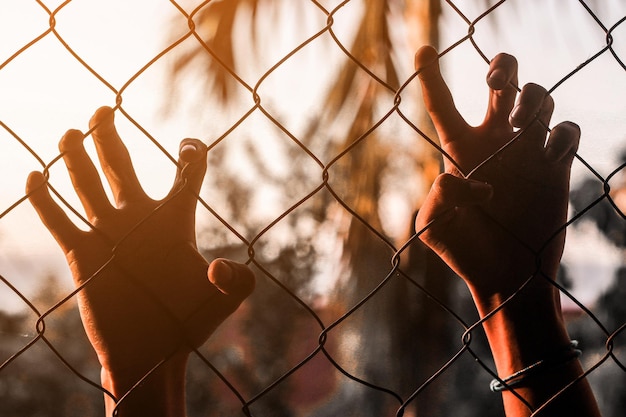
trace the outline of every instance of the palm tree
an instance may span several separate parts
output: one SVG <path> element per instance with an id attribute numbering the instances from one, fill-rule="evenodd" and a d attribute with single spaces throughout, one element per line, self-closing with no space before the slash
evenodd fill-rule
<path id="1" fill-rule="evenodd" d="M 450 297 L 449 279 L 440 279 L 449 272 L 416 242 L 402 253 L 402 271 L 414 281 L 400 278 L 390 280 L 383 290 L 356 311 L 349 311 L 391 272 L 390 261 L 398 245 L 410 235 L 409 231 L 394 239 L 385 232 L 380 209 L 387 181 L 423 182 L 424 190 L 439 172 L 440 160 L 437 152 L 417 145 L 417 140 L 401 150 L 410 154 L 411 165 L 405 165 L 399 174 L 393 168 L 400 144 L 391 141 L 378 125 L 388 123 L 379 103 L 389 103 L 391 108 L 403 81 L 411 74 L 410 58 L 399 64 L 393 53 L 404 53 L 422 44 L 438 45 L 439 0 L 409 0 L 402 2 L 387 0 L 364 0 L 362 16 L 353 19 L 354 35 L 350 46 L 344 47 L 330 24 L 322 32 L 335 40 L 345 55 L 341 67 L 333 74 L 317 112 L 310 119 L 308 125 L 293 141 L 299 146 L 281 148 L 293 162 L 290 167 L 291 181 L 284 193 L 289 194 L 306 184 L 308 173 L 299 162 L 311 159 L 301 148 L 313 149 L 329 179 L 287 220 L 296 231 L 299 218 L 315 219 L 313 235 L 326 224 L 333 223 L 346 232 L 342 237 L 345 276 L 338 290 L 338 300 L 347 314 L 332 322 L 327 337 L 340 339 L 356 332 L 364 342 L 356 353 L 357 363 L 345 357 L 333 358 L 344 372 L 374 388 L 350 390 L 354 382 L 349 379 L 339 386 L 333 401 L 317 411 L 316 416 L 338 415 L 377 416 L 391 412 L 400 406 L 399 399 L 405 398 L 439 367 L 449 355 L 445 348 L 447 336 L 436 317 L 441 317 L 438 306 L 416 288 L 415 283 L 429 289 L 431 295 L 446 303 Z M 200 79 L 206 91 L 222 106 L 233 105 L 242 89 L 255 91 L 237 75 L 248 62 L 238 62 L 237 37 L 245 27 L 256 36 L 243 55 L 254 58 L 256 50 L 269 40 L 257 33 L 258 17 L 264 9 L 276 12 L 286 3 L 266 0 L 231 0 L 227 1 L 207 1 L 186 16 L 195 26 L 197 41 L 181 55 L 172 71 L 174 81 L 189 69 L 202 68 Z M 238 175 L 223 165 L 221 183 L 231 184 L 225 188 L 233 219 L 254 237 L 253 225 L 243 226 L 252 215 L 245 202 L 256 192 L 251 185 L 238 180 Z M 418 106 L 410 115 L 429 137 L 435 137 L 426 114 Z M 265 180 L 277 182 L 260 158 L 252 156 L 253 170 Z M 408 49 L 404 51 L 394 31 L 399 23 L 412 31 Z M 331 10 L 311 1 L 330 23 L 348 2 L 342 2 Z M 426 415 L 437 408 L 438 400 L 420 403 L 418 413 Z M 316 256 L 310 236 L 303 238 L 309 250 L 303 252 L 309 257 Z M 304 279 L 293 292 L 304 297 L 307 283 Z M 272 346 L 278 358 L 285 352 L 285 346 Z M 418 209 L 419 201 L 413 198 L 409 203 L 413 210 Z M 403 97 L 412 95 L 410 86 L 403 90 Z M 296 256 L 285 262 L 298 264 Z M 294 19 L 305 19 L 305 11 Z M 313 276 L 315 268 L 307 270 Z M 394 358 L 382 362 L 379 358 Z M 428 339 L 419 334 L 430 334 Z"/>
<path id="2" fill-rule="evenodd" d="M 314 203 L 305 210 L 319 225 L 338 220 L 329 218 L 329 206 L 339 207 L 340 221 L 348 232 L 343 239 L 343 256 L 347 266 L 349 285 L 342 286 L 340 302 L 347 309 L 354 305 L 378 284 L 390 271 L 389 260 L 393 255 L 396 242 L 385 233 L 379 210 L 384 184 L 394 174 L 390 163 L 394 145 L 373 127 L 382 120 L 379 102 L 391 102 L 411 68 L 394 60 L 394 53 L 401 49 L 391 29 L 399 22 L 414 29 L 412 50 L 419 44 L 437 44 L 437 20 L 440 10 L 439 0 L 414 0 L 404 2 L 402 10 L 395 2 L 384 0 L 365 0 L 362 16 L 354 22 L 356 28 L 351 46 L 345 47 L 339 43 L 345 54 L 342 66 L 335 72 L 318 110 L 297 140 L 304 146 L 322 150 L 316 152 L 330 176 L 325 192 L 319 192 L 310 198 Z M 426 350 L 426 345 L 438 345 L 436 341 L 406 336 L 420 332 L 416 328 L 433 322 L 423 319 L 429 313 L 402 296 L 411 285 L 408 281 L 400 280 L 387 291 L 370 300 L 362 311 L 339 319 L 328 337 L 340 337 L 347 332 L 356 331 L 362 338 L 371 340 L 359 354 L 358 365 L 348 369 L 354 376 L 375 385 L 395 377 L 397 384 L 387 389 L 399 391 L 404 398 L 423 376 L 419 371 L 420 363 L 432 363 L 427 356 L 440 362 L 441 350 Z M 201 42 L 197 42 L 180 57 L 173 69 L 174 80 L 185 71 L 200 64 L 204 75 L 204 88 L 224 106 L 234 102 L 243 83 L 237 75 L 246 62 L 237 62 L 236 35 L 243 26 L 237 26 L 237 19 L 247 13 L 250 32 L 254 34 L 259 11 L 282 6 L 282 2 L 263 0 L 207 1 L 188 15 Z M 363 390 L 353 398 L 341 397 L 341 388 L 333 407 L 325 411 L 334 415 L 337 407 L 348 407 L 355 416 L 380 415 L 400 406 Z M 434 170 L 422 169 L 421 174 L 403 172 L 404 180 L 430 182 L 440 164 L 435 152 L 429 152 L 413 144 L 412 161 L 419 161 L 412 169 L 436 166 Z M 438 297 L 447 298 L 447 280 L 438 278 L 445 271 L 440 267 L 428 268 L 426 264 L 413 262 L 410 267 L 422 272 L 421 284 L 427 287 Z M 227 180 L 238 184 L 236 195 L 231 198 L 233 211 L 240 211 L 235 217 L 242 218 L 249 214 L 240 210 L 242 195 L 249 197 L 254 191 L 248 187 L 242 194 L 241 182 L 232 177 Z M 329 23 L 347 2 L 343 2 L 330 11 L 316 4 Z M 257 34 L 245 55 L 254 56 L 255 49 L 268 40 Z M 428 118 L 421 110 L 416 110 L 409 116 L 418 120 L 421 127 Z M 256 172 L 268 174 L 261 161 L 254 158 Z M 295 163 L 290 168 L 297 179 L 304 175 Z M 391 357 L 395 360 L 378 367 L 380 357 Z M 331 25 L 324 32 L 340 42 Z M 422 255 L 421 259 L 436 266 L 435 258 Z M 326 127 L 341 123 L 340 127 L 330 134 Z M 302 149 L 288 156 L 297 162 Z M 393 325 L 401 317 L 408 327 Z M 417 201 L 412 201 L 413 209 L 417 209 Z M 295 19 L 305 19 L 302 14 Z"/>

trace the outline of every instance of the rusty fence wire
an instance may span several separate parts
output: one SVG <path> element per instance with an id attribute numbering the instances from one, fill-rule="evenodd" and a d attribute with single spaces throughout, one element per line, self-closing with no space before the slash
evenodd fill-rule
<path id="1" fill-rule="evenodd" d="M 521 83 L 533 81 L 546 86 L 556 100 L 555 122 L 571 118 L 582 126 L 582 142 L 574 166 L 568 239 L 558 284 L 571 335 L 581 343 L 583 364 L 605 416 L 622 415 L 626 405 L 626 270 L 624 266 L 626 189 L 624 135 L 626 76 L 626 8 L 621 1 L 459 1 L 307 0 L 269 1 L 234 0 L 133 2 L 94 0 L 40 1 L 13 0 L 0 2 L 0 93 L 0 414 L 4 416 L 49 415 L 103 415 L 99 366 L 78 319 L 75 291 L 60 252 L 28 203 L 24 187 L 29 171 L 44 171 L 57 200 L 81 228 L 91 228 L 66 175 L 57 143 L 66 128 L 86 130 L 89 116 L 99 105 L 113 106 L 120 130 L 147 191 L 160 199 L 166 193 L 175 172 L 179 139 L 196 136 L 208 145 L 209 169 L 197 208 L 199 246 L 208 260 L 221 255 L 251 265 L 259 281 L 252 297 L 192 356 L 188 371 L 187 401 L 189 416 L 269 416 L 502 415 L 501 399 L 487 389 L 495 370 L 472 303 L 463 284 L 417 242 L 411 219 L 440 166 L 441 156 L 433 130 L 423 110 L 411 54 L 423 43 L 436 44 L 457 105 L 470 121 L 479 123 L 487 102 L 484 78 L 490 59 L 502 50 L 518 56 Z"/>

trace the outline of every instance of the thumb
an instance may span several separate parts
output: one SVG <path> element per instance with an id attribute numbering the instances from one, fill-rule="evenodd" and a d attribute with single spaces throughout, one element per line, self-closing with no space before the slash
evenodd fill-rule
<path id="1" fill-rule="evenodd" d="M 207 169 L 207 160 L 206 156 L 207 148 L 205 144 L 201 141 L 196 139 L 185 139 L 180 143 L 179 154 L 178 167 L 174 184 L 169 195 L 177 194 L 183 186 L 188 191 L 177 197 L 185 202 L 184 203 L 194 207 L 197 201 L 197 197 L 202 186 L 203 179 Z"/>
<path id="2" fill-rule="evenodd" d="M 255 277 L 253 272 L 248 266 L 221 258 L 213 260 L 209 266 L 207 274 L 209 280 L 220 292 L 233 298 L 240 303 L 252 293 L 255 287 Z"/>
<path id="3" fill-rule="evenodd" d="M 445 173 L 439 175 L 434 182 L 431 189 L 418 213 L 416 220 L 415 230 L 419 232 L 428 227 L 433 221 L 445 221 L 445 217 L 454 216 L 453 209 L 457 207 L 465 207 L 480 204 L 490 199 L 493 193 L 492 186 L 482 182 L 458 177 Z"/>

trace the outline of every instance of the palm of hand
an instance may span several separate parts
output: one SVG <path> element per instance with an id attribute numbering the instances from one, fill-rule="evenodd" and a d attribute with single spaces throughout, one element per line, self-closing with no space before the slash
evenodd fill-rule
<path id="1" fill-rule="evenodd" d="M 105 367 L 115 369 L 131 361 L 147 370 L 176 352 L 187 352 L 203 343 L 230 311 L 222 311 L 210 300 L 219 293 L 207 278 L 207 263 L 196 250 L 193 235 L 189 230 L 182 230 L 174 199 L 157 208 L 156 201 L 150 204 L 130 205 L 118 210 L 112 217 L 94 220 L 95 230 L 87 233 L 83 241 L 67 254 L 76 282 L 85 287 L 78 294 L 82 318 L 88 324 L 88 334 Z M 216 307 L 218 311 L 210 311 Z"/>
<path id="2" fill-rule="evenodd" d="M 486 143 L 490 145 L 465 150 L 449 148 L 449 154 L 463 167 L 473 167 L 469 179 L 491 184 L 493 196 L 483 204 L 456 208 L 455 217 L 448 229 L 455 234 L 447 237 L 448 250 L 457 254 L 459 264 L 470 265 L 478 270 L 468 271 L 466 266 L 461 268 L 464 275 L 479 277 L 501 276 L 513 265 L 527 265 L 527 270 L 520 269 L 519 281 L 512 284 L 516 287 L 534 271 L 540 256 L 550 263 L 542 266 L 543 271 L 552 274 L 555 267 L 551 260 L 561 255 L 552 251 L 561 244 L 565 234 L 556 234 L 565 222 L 569 176 L 564 174 L 562 167 L 547 160 L 544 148 L 532 142 L 525 132 L 519 136 L 511 132 L 501 135 L 495 142 L 492 138 L 475 137 L 475 143 Z M 449 163 L 448 172 L 457 175 L 461 173 Z M 450 248 L 459 245 L 456 251 Z"/>

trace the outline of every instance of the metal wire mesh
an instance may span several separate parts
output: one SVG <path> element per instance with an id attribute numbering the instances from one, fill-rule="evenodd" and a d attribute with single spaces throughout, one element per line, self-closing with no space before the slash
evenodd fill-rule
<path id="1" fill-rule="evenodd" d="M 59 253 L 47 251 L 54 245 L 28 204 L 23 185 L 29 170 L 45 171 L 50 189 L 82 228 L 90 228 L 67 181 L 56 145 L 59 120 L 79 129 L 99 104 L 113 106 L 132 154 L 148 190 L 158 195 L 175 170 L 178 139 L 186 135 L 199 137 L 210 147 L 208 183 L 199 200 L 199 239 L 207 258 L 226 255 L 255 267 L 260 286 L 243 309 L 232 318 L 194 356 L 189 368 L 188 402 L 190 415 L 311 416 L 340 415 L 498 415 L 501 405 L 486 385 L 495 372 L 476 315 L 464 288 L 408 231 L 412 211 L 418 208 L 430 160 L 441 161 L 436 137 L 422 112 L 411 55 L 400 56 L 416 46 L 408 40 L 415 19 L 388 6 L 397 61 L 406 61 L 397 72 L 366 54 L 355 57 L 350 30 L 368 7 L 386 2 L 261 2 L 250 19 L 257 23 L 246 32 L 238 25 L 231 57 L 206 36 L 221 27 L 205 14 L 212 7 L 226 2 L 161 2 L 123 20 L 138 9 L 120 2 L 72 0 L 54 3 L 38 1 L 2 3 L 0 13 L 22 24 L 4 25 L 21 33 L 1 32 L 6 46 L 0 59 L 0 84 L 5 91 L 0 112 L 1 185 L 0 230 L 6 235 L 0 246 L 0 292 L 6 306 L 0 335 L 0 396 L 4 415 L 37 415 L 39 409 L 58 410 L 59 415 L 98 415 L 104 391 L 100 384 L 98 364 L 80 328 L 75 306 L 78 289 L 71 288 Z M 625 334 L 623 252 L 625 232 L 621 148 L 623 122 L 621 93 L 626 85 L 626 67 L 621 58 L 626 10 L 620 2 L 508 2 L 422 2 L 442 11 L 437 25 L 442 62 L 460 107 L 470 119 L 481 117 L 485 70 L 490 58 L 503 49 L 519 57 L 522 80 L 542 83 L 556 99 L 556 118 L 573 119 L 583 126 L 582 146 L 576 157 L 568 244 L 561 290 L 571 333 L 583 343 L 585 368 L 606 416 L 624 409 Z M 362 82 L 339 114 L 327 115 L 319 106 L 343 64 Z M 143 20 L 155 19 L 150 13 L 172 17 L 168 36 L 133 29 Z M 195 70 L 163 88 L 157 75 L 165 73 L 185 61 L 180 72 Z M 142 110 L 158 101 L 173 121 L 160 124 Z M 257 58 L 236 65 L 252 32 L 256 32 Z M 357 110 L 369 98 L 373 117 L 356 126 Z M 352 187 L 368 175 L 374 175 L 373 187 Z M 145 47 L 148 38 L 162 46 L 156 53 Z"/>

